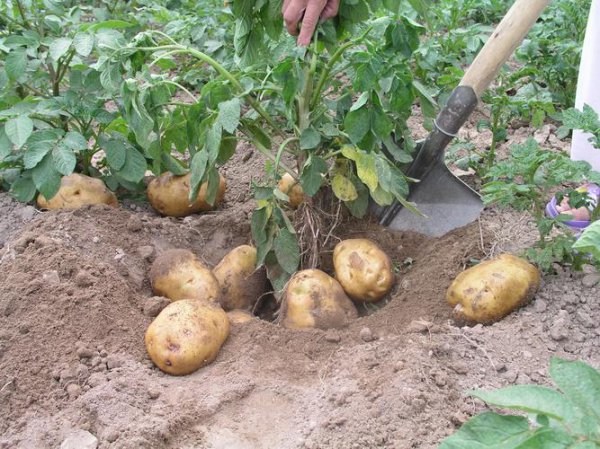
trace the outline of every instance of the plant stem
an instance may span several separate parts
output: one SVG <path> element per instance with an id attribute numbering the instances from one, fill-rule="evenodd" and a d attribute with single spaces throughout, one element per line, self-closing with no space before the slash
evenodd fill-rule
<path id="1" fill-rule="evenodd" d="M 371 30 L 369 27 L 364 33 L 355 40 L 348 42 L 340 47 L 336 51 L 332 56 L 322 72 L 318 82 L 315 90 L 314 90 L 311 102 L 311 109 L 315 107 L 315 106 L 318 101 L 323 89 L 325 83 L 329 77 L 330 73 L 334 66 L 342 56 L 345 51 L 350 48 L 358 44 L 363 41 Z"/>
<path id="2" fill-rule="evenodd" d="M 180 89 L 188 95 L 194 102 L 194 103 L 198 103 L 198 101 L 196 97 L 186 88 L 180 84 L 176 82 L 169 80 L 163 80 L 156 84 L 161 84 L 161 83 L 165 84 L 169 84 L 174 86 Z"/>
<path id="3" fill-rule="evenodd" d="M 62 64 L 62 70 L 59 69 L 57 84 L 60 85 L 60 83 L 64 77 L 75 54 L 75 50 L 71 50 L 70 54 L 67 56 L 66 60 L 64 60 Z"/>
<path id="4" fill-rule="evenodd" d="M 259 140 L 254 137 L 248 130 L 242 129 L 241 131 L 251 142 L 259 151 L 269 159 L 275 163 L 277 163 L 277 156 L 273 155 L 272 151 L 261 144 Z M 279 162 L 279 165 L 296 180 L 299 180 L 298 174 L 292 169 L 283 162 Z"/>
<path id="5" fill-rule="evenodd" d="M 22 18 L 23 26 L 28 29 L 30 28 L 30 26 L 28 22 L 26 17 L 25 10 L 20 0 L 15 0 L 15 4 L 16 3 L 20 14 Z"/>
<path id="6" fill-rule="evenodd" d="M 275 172 L 277 172 L 280 162 L 281 157 L 287 145 L 292 142 L 300 140 L 296 137 L 291 137 L 283 141 L 279 147 L 276 157 L 275 164 Z"/>

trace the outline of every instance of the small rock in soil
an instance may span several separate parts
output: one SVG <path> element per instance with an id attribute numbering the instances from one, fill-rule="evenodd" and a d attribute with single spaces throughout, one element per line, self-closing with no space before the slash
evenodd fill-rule
<path id="1" fill-rule="evenodd" d="M 589 274 L 584 276 L 582 280 L 582 285 L 587 288 L 589 288 L 593 287 L 599 283 L 600 281 L 600 273 L 595 273 L 593 274 Z"/>
<path id="2" fill-rule="evenodd" d="M 579 322 L 586 328 L 592 328 L 596 325 L 595 324 L 594 320 L 590 317 L 589 313 L 584 312 L 586 311 L 579 310 L 576 312 L 576 316 Z"/>
<path id="3" fill-rule="evenodd" d="M 81 387 L 77 384 L 73 383 L 70 383 L 66 388 L 67 393 L 71 399 L 75 399 L 80 396 L 80 395 L 82 391 Z"/>
<path id="4" fill-rule="evenodd" d="M 539 313 L 546 311 L 547 307 L 547 302 L 541 299 L 537 299 L 534 304 L 534 310 Z"/>
<path id="5" fill-rule="evenodd" d="M 60 278 L 57 270 L 48 270 L 43 273 L 42 276 L 43 281 L 48 285 L 53 285 L 60 284 Z"/>
<path id="6" fill-rule="evenodd" d="M 106 434 L 105 439 L 110 443 L 111 443 L 117 440 L 119 436 L 119 433 L 115 430 L 111 430 Z"/>
<path id="7" fill-rule="evenodd" d="M 97 449 L 98 445 L 98 439 L 94 435 L 87 431 L 79 429 L 70 434 L 60 445 L 60 449 Z"/>
<path id="8" fill-rule="evenodd" d="M 27 222 L 33 219 L 36 213 L 37 212 L 35 208 L 31 206 L 26 206 L 18 212 L 18 214 L 23 221 Z"/>
<path id="9" fill-rule="evenodd" d="M 431 322 L 423 320 L 414 320 L 408 325 L 407 330 L 408 332 L 419 333 L 423 333 L 428 332 L 432 324 Z"/>
<path id="10" fill-rule="evenodd" d="M 328 342 L 333 343 L 338 343 L 341 341 L 341 337 L 337 331 L 333 330 L 328 330 L 325 335 L 324 339 Z"/>
<path id="11" fill-rule="evenodd" d="M 366 327 L 362 328 L 359 334 L 361 339 L 366 342 L 370 342 L 375 340 L 377 338 L 376 337 L 373 333 L 370 328 Z"/>
<path id="12" fill-rule="evenodd" d="M 154 246 L 150 245 L 145 245 L 137 248 L 137 253 L 141 258 L 146 260 L 150 260 L 154 254 L 155 249 Z"/>
<path id="13" fill-rule="evenodd" d="M 107 367 L 109 370 L 117 368 L 122 366 L 123 362 L 122 358 L 117 355 L 108 355 L 106 363 Z"/>
<path id="14" fill-rule="evenodd" d="M 87 272 L 85 271 L 79 271 L 75 277 L 74 282 L 75 280 L 75 284 L 79 287 L 85 288 L 91 286 L 94 282 L 95 278 Z"/>
<path id="15" fill-rule="evenodd" d="M 98 243 L 100 242 L 100 238 L 98 236 L 94 236 L 92 239 L 93 244 L 94 243 Z"/>
<path id="16" fill-rule="evenodd" d="M 143 312 L 145 316 L 152 317 L 156 317 L 171 301 L 167 298 L 162 297 L 158 296 L 154 296 L 145 300 L 143 307 Z"/>
<path id="17" fill-rule="evenodd" d="M 134 215 L 130 217 L 126 224 L 126 228 L 130 231 L 135 232 L 142 230 L 143 226 L 143 224 L 140 218 Z"/>
<path id="18" fill-rule="evenodd" d="M 148 395 L 150 399 L 157 399 L 160 395 L 161 394 L 159 390 L 157 388 L 153 387 L 149 387 L 147 391 L 148 391 Z"/>
<path id="19" fill-rule="evenodd" d="M 94 356 L 94 352 L 88 348 L 87 348 L 83 346 L 79 346 L 76 352 L 79 359 L 84 359 L 88 358 L 90 359 Z"/>

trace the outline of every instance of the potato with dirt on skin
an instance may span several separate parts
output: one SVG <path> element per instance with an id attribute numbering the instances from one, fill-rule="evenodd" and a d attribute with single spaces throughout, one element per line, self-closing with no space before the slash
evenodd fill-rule
<path id="1" fill-rule="evenodd" d="M 182 249 L 172 249 L 164 252 L 157 257 L 150 268 L 150 277 L 151 285 L 155 295 L 167 297 L 172 301 L 184 299 L 197 299 L 218 302 L 220 298 L 220 287 L 217 280 L 211 271 L 190 251 Z"/>
<path id="2" fill-rule="evenodd" d="M 292 208 L 296 208 L 304 202 L 304 193 L 302 187 L 289 173 L 285 173 L 280 180 L 278 184 L 278 189 L 289 197 L 289 203 Z"/>
<path id="3" fill-rule="evenodd" d="M 263 267 L 256 269 L 257 257 L 257 249 L 249 245 L 241 245 L 230 251 L 219 263 L 212 271 L 219 284 L 221 289 L 221 296 L 220 303 L 225 310 L 240 309 L 249 309 L 255 305 L 260 296 L 264 294 L 267 288 L 267 282 L 266 271 Z"/>
<path id="4" fill-rule="evenodd" d="M 357 317 L 357 311 L 353 303 L 347 296 L 339 283 L 323 271 L 316 269 L 298 271 L 291 279 L 286 287 L 281 309 L 282 325 L 288 328 L 317 328 L 324 329 L 345 327 Z"/>
<path id="5" fill-rule="evenodd" d="M 333 260 L 335 276 L 347 294 L 356 301 L 373 302 L 380 300 L 391 290 L 395 279 L 390 258 L 378 245 L 367 239 L 347 239 L 337 244 L 334 249 Z"/>
<path id="6" fill-rule="evenodd" d="M 473 324 L 478 323 L 489 324 L 499 320 L 514 310 L 528 303 L 533 297 L 540 285 L 540 274 L 538 269 L 527 261 L 510 254 L 502 254 L 500 257 L 483 262 L 460 273 L 450 285 L 446 294 L 447 301 L 454 309 L 452 315 L 457 322 L 463 324 Z"/>
<path id="7" fill-rule="evenodd" d="M 169 172 L 166 172 L 149 182 L 147 189 L 147 195 L 150 203 L 154 209 L 162 215 L 176 217 L 182 217 L 196 213 L 208 211 L 212 210 L 222 202 L 226 188 L 226 183 L 225 178 L 221 175 L 218 189 L 214 205 L 210 205 L 206 201 L 208 182 L 203 183 L 194 202 L 190 203 L 189 200 L 191 174 L 177 176 Z"/>
<path id="8" fill-rule="evenodd" d="M 230 325 L 227 315 L 218 304 L 205 301 L 185 299 L 170 304 L 158 315 L 148 328 L 145 334 L 145 344 L 151 360 L 164 372 L 174 375 L 185 375 L 193 372 L 214 360 L 230 332 Z"/>
<path id="9" fill-rule="evenodd" d="M 244 324 L 252 320 L 256 317 L 249 312 L 250 311 L 239 309 L 235 309 L 227 312 L 227 315 L 231 325 L 235 325 Z"/>
<path id="10" fill-rule="evenodd" d="M 75 209 L 87 205 L 105 204 L 110 206 L 117 207 L 119 203 L 115 195 L 106 186 L 102 180 L 83 175 L 76 173 L 61 177 L 61 185 L 56 195 L 48 200 L 40 193 L 37 198 L 37 205 L 42 209 L 54 210 L 55 209 Z"/>

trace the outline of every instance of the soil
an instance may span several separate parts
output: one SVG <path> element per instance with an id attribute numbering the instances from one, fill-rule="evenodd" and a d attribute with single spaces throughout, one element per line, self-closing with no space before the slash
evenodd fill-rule
<path id="1" fill-rule="evenodd" d="M 170 248 L 188 248 L 213 268 L 230 249 L 250 242 L 249 217 L 254 206 L 248 188 L 252 175 L 259 172 L 264 161 L 249 149 L 237 153 L 223 171 L 229 182 L 224 204 L 215 212 L 178 219 L 160 217 L 145 204 L 125 201 L 120 209 L 96 206 L 73 211 L 39 212 L 0 193 L 0 448 L 96 447 L 107 448 L 297 449 L 434 448 L 484 405 L 464 394 L 466 390 L 529 383 L 548 384 L 547 367 L 551 356 L 582 360 L 600 368 L 600 290 L 595 273 L 572 273 L 559 267 L 556 275 L 546 276 L 533 302 L 491 326 L 457 327 L 443 296 L 450 282 L 466 266 L 505 251 L 519 251 L 536 237 L 527 216 L 489 208 L 477 222 L 438 238 L 387 230 L 372 222 L 345 221 L 336 231 L 337 238 L 364 237 L 373 239 L 390 255 L 398 272 L 395 287 L 383 302 L 360 308 L 361 316 L 344 329 L 294 331 L 258 318 L 235 327 L 215 362 L 186 377 L 172 377 L 161 372 L 148 360 L 143 341 L 144 331 L 165 301 L 152 295 L 147 273 L 156 255 Z M 485 146 L 485 139 L 474 131 L 475 119 L 463 136 Z M 514 141 L 534 132 L 527 128 L 514 131 Z M 92 439 L 92 446 L 83 446 L 84 438 Z M 551 128 L 545 142 L 555 139 Z"/>

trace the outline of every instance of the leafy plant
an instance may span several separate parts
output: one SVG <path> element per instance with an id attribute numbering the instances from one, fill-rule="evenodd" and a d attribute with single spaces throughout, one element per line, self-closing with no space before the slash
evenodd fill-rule
<path id="1" fill-rule="evenodd" d="M 577 2 L 567 1 L 558 1 L 550 3 L 539 21 L 529 33 L 517 52 L 517 60 L 536 71 L 540 80 L 552 94 L 554 103 L 561 108 L 568 108 L 574 105 L 577 77 L 582 45 L 585 33 L 587 19 L 590 9 L 591 0 L 582 0 Z"/>
<path id="2" fill-rule="evenodd" d="M 476 416 L 463 425 L 457 432 L 444 440 L 440 445 L 439 449 L 475 449 L 488 448 L 521 449 L 531 448 L 540 449 L 600 449 L 600 373 L 591 366 L 579 361 L 568 361 L 553 356 L 550 363 L 549 373 L 558 390 L 546 387 L 533 385 L 515 385 L 493 391 L 470 391 L 470 395 L 480 399 L 494 407 L 522 412 L 527 416 L 507 415 L 491 412 L 485 412 Z"/>
<path id="3" fill-rule="evenodd" d="M 576 270 L 589 261 L 586 254 L 573 251 L 576 236 L 564 223 L 573 217 L 560 213 L 555 219 L 545 216 L 545 206 L 547 201 L 561 184 L 588 181 L 596 182 L 600 177 L 598 173 L 592 171 L 588 163 L 580 161 L 572 161 L 566 153 L 544 150 L 534 139 L 530 139 L 523 144 L 511 146 L 509 158 L 492 166 L 486 177 L 487 182 L 482 189 L 485 204 L 496 204 L 531 213 L 539 233 L 539 239 L 534 246 L 526 251 L 526 256 L 545 271 L 551 270 L 553 262 L 562 262 L 571 264 Z M 574 202 L 578 199 L 573 197 Z"/>
<path id="4" fill-rule="evenodd" d="M 390 205 L 395 198 L 414 210 L 405 198 L 408 193 L 408 181 L 400 168 L 411 161 L 412 142 L 406 123 L 415 99 L 433 113 L 435 104 L 428 91 L 412 77 L 411 57 L 425 28 L 403 14 L 378 16 L 364 1 L 349 2 L 337 25 L 324 23 L 308 49 L 298 48 L 292 39 L 281 32 L 281 14 L 276 2 L 235 1 L 232 6 L 235 28 L 236 65 L 209 55 L 189 42 L 178 43 L 174 38 L 162 32 L 148 31 L 137 35 L 130 44 L 106 53 L 102 63 L 102 77 L 108 89 L 111 80 L 126 76 L 120 92 L 125 104 L 123 115 L 131 127 L 137 144 L 152 154 L 154 172 L 174 169 L 160 156 L 179 149 L 184 159 L 178 168 L 191 170 L 191 197 L 195 195 L 201 183 L 208 181 L 208 192 L 214 192 L 218 181 L 217 169 L 234 154 L 238 141 L 249 142 L 268 159 L 264 175 L 252 185 L 258 204 L 252 218 L 252 233 L 258 248 L 258 263 L 266 265 L 274 287 L 279 291 L 307 253 L 307 245 L 298 245 L 297 231 L 286 210 L 287 196 L 276 187 L 282 173 L 287 172 L 299 183 L 308 197 L 316 197 L 302 208 L 302 213 L 315 215 L 320 191 L 326 186 L 356 217 L 366 214 L 369 196 L 382 205 Z M 211 81 L 203 82 L 185 79 L 187 67 L 201 66 Z M 314 258 L 305 257 L 305 267 L 316 263 Z M 151 55 L 151 59 L 139 59 L 139 53 Z M 405 142 L 403 150 L 396 143 L 397 139 Z M 185 101 L 178 100 L 176 95 L 184 95 Z M 390 1 L 393 10 L 399 6 Z"/>
<path id="5" fill-rule="evenodd" d="M 125 40 L 121 31 L 134 25 L 116 18 L 91 24 L 94 17 L 103 15 L 103 11 L 115 12 L 116 3 L 109 5 L 99 2 L 98 6 L 79 6 L 69 1 L 35 1 L 9 0 L 0 4 L 0 15 L 8 24 L 0 34 L 0 51 L 3 55 L 0 67 L 0 177 L 16 198 L 22 201 L 30 201 L 38 191 L 48 198 L 53 197 L 59 188 L 61 176 L 77 171 L 104 177 L 112 188 L 122 185 L 132 189 L 142 178 L 146 170 L 146 156 L 127 139 L 127 130 L 117 110 L 108 106 L 109 95 L 104 88 L 102 78 L 93 61 L 95 53 L 100 49 L 117 46 Z M 93 157 L 102 149 L 106 155 L 92 164 Z"/>

